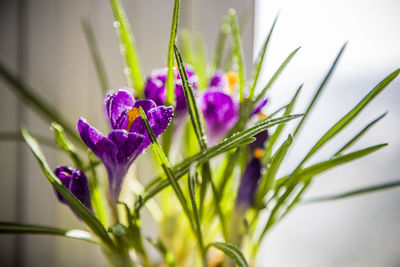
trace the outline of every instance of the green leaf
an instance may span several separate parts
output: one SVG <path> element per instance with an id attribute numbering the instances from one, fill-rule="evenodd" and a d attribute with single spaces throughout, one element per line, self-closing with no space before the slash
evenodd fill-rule
<path id="1" fill-rule="evenodd" d="M 255 72 L 252 85 L 249 92 L 249 99 L 252 99 L 254 95 L 255 88 L 257 84 L 258 80 L 261 70 L 265 57 L 270 38 L 275 27 L 278 17 L 279 14 L 277 14 L 274 20 L 270 30 L 264 43 L 263 47 L 260 52 L 255 63 Z"/>
<path id="2" fill-rule="evenodd" d="M 240 101 L 241 103 L 244 99 L 244 91 L 247 78 L 246 77 L 246 65 L 245 67 L 243 52 L 242 43 L 241 39 L 235 10 L 231 9 L 230 8 L 229 12 L 231 31 L 232 36 L 233 40 L 233 53 L 235 58 L 236 58 L 238 66 L 239 84 Z"/>
<path id="3" fill-rule="evenodd" d="M 321 202 L 334 200 L 341 199 L 349 197 L 353 197 L 361 195 L 361 194 L 370 193 L 376 192 L 381 190 L 392 189 L 396 187 L 400 186 L 400 180 L 396 180 L 398 181 L 393 181 L 385 183 L 370 186 L 337 194 L 326 196 L 312 198 L 304 201 L 301 203 L 307 203 L 305 204 L 312 203 Z"/>
<path id="4" fill-rule="evenodd" d="M 100 55 L 99 49 L 93 30 L 89 20 L 81 19 L 81 23 L 91 55 L 93 62 L 95 66 L 100 85 L 102 90 L 103 94 L 107 92 L 106 91 L 110 89 L 110 88 L 103 61 Z"/>
<path id="5" fill-rule="evenodd" d="M 386 116 L 387 112 L 386 112 L 371 122 L 367 125 L 355 136 L 348 142 L 337 152 L 335 153 L 334 157 L 339 155 L 344 151 L 350 147 L 354 143 L 367 132 L 367 130 L 371 127 L 381 119 L 385 116 Z"/>
<path id="6" fill-rule="evenodd" d="M 332 74 L 342 55 L 344 51 L 347 44 L 348 43 L 345 43 L 340 50 L 329 70 L 323 80 L 316 92 L 312 100 L 307 108 L 306 112 L 305 112 L 303 117 L 296 128 L 292 136 L 296 136 L 299 131 L 300 130 L 303 123 L 307 117 L 314 105 L 314 104 L 318 98 Z"/>
<path id="7" fill-rule="evenodd" d="M 143 92 L 144 88 L 144 85 L 142 73 L 136 49 L 134 37 L 131 28 L 120 0 L 110 0 L 115 20 L 114 26 L 120 39 L 121 51 L 125 59 L 126 68 L 124 72 L 125 72 L 129 86 L 135 89 L 138 98 L 143 98 L 144 96 Z"/>
<path id="8" fill-rule="evenodd" d="M 337 156 L 328 160 L 324 161 L 318 163 L 303 169 L 299 170 L 297 174 L 298 180 L 300 181 L 306 182 L 311 179 L 317 175 L 330 169 L 346 163 L 360 158 L 368 155 L 388 145 L 385 142 L 384 144 L 380 144 L 363 149 L 359 150 L 343 155 Z M 276 184 L 277 187 L 281 186 L 290 176 L 286 176 L 279 179 Z"/>
<path id="9" fill-rule="evenodd" d="M 74 210 L 88 226 L 104 243 L 104 244 L 113 249 L 114 245 L 107 232 L 99 220 L 73 195 L 69 191 L 62 183 L 53 173 L 48 164 L 37 142 L 25 128 L 21 128 L 21 132 L 26 143 L 34 155 L 38 162 L 40 167 L 45 175 L 47 179 L 52 185 L 62 196 L 70 205 Z"/>
<path id="10" fill-rule="evenodd" d="M 55 121 L 63 127 L 70 137 L 74 139 L 75 143 L 85 148 L 85 146 L 78 135 L 75 129 L 69 125 L 72 125 L 67 122 L 63 116 L 57 112 L 57 110 L 49 103 L 45 101 L 42 97 L 35 93 L 33 89 L 24 84 L 16 75 L 11 73 L 7 68 L 0 63 L 0 75 L 3 79 L 10 87 L 9 87 L 18 97 L 32 108 L 44 119 L 48 122 L 52 122 Z"/>
<path id="11" fill-rule="evenodd" d="M 175 44 L 178 25 L 179 12 L 180 0 L 175 0 L 174 4 L 174 8 L 171 28 L 168 52 L 168 71 L 166 81 L 166 104 L 169 105 L 173 105 L 174 103 L 174 97 L 175 93 L 174 86 L 174 77 L 173 73 L 174 57 L 174 48 Z"/>
<path id="12" fill-rule="evenodd" d="M 279 168 L 279 167 L 285 156 L 287 151 L 292 143 L 292 137 L 290 134 L 287 139 L 283 142 L 281 146 L 274 155 L 271 160 L 269 167 L 266 172 L 263 176 L 260 181 L 260 185 L 259 186 L 256 194 L 255 205 L 258 206 L 262 204 L 262 201 L 270 189 L 272 189 L 275 181 L 275 176 Z"/>
<path id="13" fill-rule="evenodd" d="M 0 141 L 23 141 L 23 138 L 20 132 L 0 132 Z M 37 136 L 37 139 L 40 144 L 46 146 L 56 149 L 60 149 L 60 147 L 51 139 L 47 137 L 43 136 Z"/>
<path id="14" fill-rule="evenodd" d="M 249 265 L 246 260 L 242 252 L 241 252 L 239 248 L 232 244 L 228 243 L 217 242 L 213 242 L 208 245 L 208 247 L 212 246 L 220 250 L 230 258 L 240 267 L 249 267 Z"/>
<path id="15" fill-rule="evenodd" d="M 186 62 L 193 66 L 194 61 L 194 57 L 193 46 L 190 32 L 186 29 L 180 29 L 178 34 L 180 47 L 182 52 L 183 57 L 184 57 Z"/>
<path id="16" fill-rule="evenodd" d="M 182 58 L 177 47 L 174 46 L 175 57 L 177 62 L 178 67 L 180 76 L 182 81 L 182 85 L 191 121 L 199 143 L 202 150 L 206 149 L 205 137 L 203 129 L 201 123 L 199 112 L 196 103 L 193 91 L 189 83 L 185 69 L 183 63 Z"/>
<path id="17" fill-rule="evenodd" d="M 167 248 L 164 244 L 161 239 L 153 240 L 155 239 L 147 238 L 148 242 L 155 248 L 159 251 L 163 258 L 166 264 L 170 267 L 175 267 L 177 266 L 173 255 Z"/>
<path id="18" fill-rule="evenodd" d="M 64 130 L 62 126 L 55 122 L 51 122 L 51 128 L 54 134 L 56 142 L 60 148 L 61 148 L 67 152 L 73 161 L 76 166 L 77 167 L 82 170 L 83 168 L 82 161 L 78 155 L 75 147 L 66 137 L 64 133 Z"/>
<path id="19" fill-rule="evenodd" d="M 228 35 L 230 31 L 230 22 L 229 17 L 225 16 L 223 16 L 221 21 L 219 33 L 215 50 L 214 58 L 213 63 L 214 61 L 214 69 L 219 69 L 221 66 L 221 61 L 224 51 L 227 38 Z"/>
<path id="20" fill-rule="evenodd" d="M 288 56 L 279 67 L 271 78 L 267 84 L 257 96 L 254 102 L 255 103 L 256 103 L 262 99 L 268 90 L 276 80 L 294 56 L 298 51 L 301 48 L 299 47 L 298 47 L 288 55 Z"/>
<path id="21" fill-rule="evenodd" d="M 197 240 L 199 244 L 200 253 L 201 253 L 204 267 L 205 266 L 207 266 L 206 253 L 204 246 L 202 233 L 199 215 L 197 206 L 196 201 L 196 182 L 197 178 L 196 167 L 197 166 L 193 165 L 189 172 L 188 179 L 188 183 L 190 199 L 191 201 L 193 214 Z"/>
<path id="22" fill-rule="evenodd" d="M 176 178 L 179 179 L 189 171 L 190 166 L 193 162 L 197 162 L 198 166 L 209 160 L 217 156 L 222 153 L 226 152 L 243 144 L 244 140 L 248 140 L 249 138 L 266 129 L 278 124 L 300 117 L 302 115 L 291 115 L 283 117 L 272 119 L 265 119 L 259 122 L 253 126 L 247 129 L 235 134 L 229 138 L 224 139 L 221 143 L 202 151 L 195 155 L 186 159 L 179 164 L 176 165 L 172 170 Z M 140 206 L 150 199 L 156 194 L 166 187 L 170 185 L 170 182 L 166 180 L 160 179 L 159 182 L 154 182 L 150 190 L 147 186 L 147 194 L 143 198 L 143 200 Z"/>
<path id="23" fill-rule="evenodd" d="M 107 210 L 105 197 L 103 193 L 104 193 L 101 189 L 99 180 L 98 179 L 96 169 L 95 167 L 97 162 L 97 157 L 93 154 L 92 150 L 88 152 L 89 163 L 89 167 L 91 174 L 88 178 L 90 190 L 90 197 L 93 208 L 94 211 L 100 221 L 103 225 L 108 225 L 108 217 L 106 211 Z"/>
<path id="24" fill-rule="evenodd" d="M 400 72 L 400 68 L 396 70 L 389 75 L 383 80 L 362 99 L 355 107 L 344 116 L 324 134 L 316 144 L 312 148 L 307 154 L 300 164 L 301 165 L 307 160 L 326 143 L 343 129 L 368 105 L 372 100 L 390 84 L 390 82 L 394 80 Z"/>
<path id="25" fill-rule="evenodd" d="M 81 240 L 96 244 L 99 244 L 92 236 L 89 232 L 77 229 L 67 230 L 51 227 L 38 225 L 26 224 L 13 223 L 5 222 L 0 222 L 0 234 L 34 234 L 53 235 L 66 237 L 74 239 Z"/>
<path id="26" fill-rule="evenodd" d="M 185 198 L 181 188 L 176 179 L 171 169 L 170 168 L 170 164 L 161 147 L 158 143 L 156 138 L 151 128 L 146 115 L 142 108 L 140 106 L 140 115 L 145 125 L 146 130 L 149 136 L 151 141 L 151 145 L 165 173 L 175 192 L 191 224 L 194 226 L 188 206 Z"/>
<path id="27" fill-rule="evenodd" d="M 284 128 L 286 124 L 282 123 L 283 124 L 278 125 L 272 136 L 268 139 L 267 145 L 263 159 L 264 162 L 268 161 L 272 152 L 274 145 L 278 139 Z M 301 90 L 303 85 L 300 85 L 300 86 L 293 97 L 290 102 L 286 107 L 284 115 L 285 116 L 289 115 L 292 111 L 294 105 Z M 284 154 L 283 157 L 285 156 Z"/>

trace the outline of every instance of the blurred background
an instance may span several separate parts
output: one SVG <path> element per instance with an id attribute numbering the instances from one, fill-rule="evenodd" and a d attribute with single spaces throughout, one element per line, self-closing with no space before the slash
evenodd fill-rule
<path id="1" fill-rule="evenodd" d="M 281 171 L 282 175 L 290 171 L 317 139 L 385 76 L 400 66 L 399 2 L 395 0 L 306 1 L 228 0 L 182 0 L 180 27 L 186 27 L 195 34 L 202 34 L 210 51 L 214 50 L 220 19 L 231 6 L 240 14 L 248 13 L 253 16 L 243 37 L 247 67 L 259 50 L 276 14 L 280 13 L 262 74 L 261 84 L 265 83 L 284 59 L 292 50 L 301 45 L 301 49 L 270 91 L 268 108 L 272 110 L 282 105 L 300 84 L 304 83 L 301 99 L 294 112 L 302 112 L 344 42 L 349 42 L 335 73 L 308 120 Z M 88 19 L 92 25 L 112 88 L 126 86 L 117 35 L 112 25 L 113 19 L 108 0 L 65 1 L 57 0 L 0 0 L 0 62 L 15 72 L 36 92 L 50 102 L 73 124 L 82 115 L 100 130 L 105 130 L 102 106 L 102 95 L 81 25 L 81 19 Z M 265 240 L 258 262 L 260 266 L 400 266 L 400 231 L 399 188 L 386 191 L 327 203 L 300 205 L 275 228 Z M 400 140 L 398 136 L 400 125 L 400 80 L 396 79 L 352 125 L 313 158 L 314 162 L 325 159 L 370 121 L 388 110 L 388 115 L 353 147 L 355 149 L 389 141 L 389 146 L 373 155 L 318 177 L 304 198 L 332 194 L 399 178 Z M 57 202 L 51 187 L 45 179 L 31 154 L 23 143 L 0 141 L 0 220 L 50 225 L 67 228 L 83 226 L 66 207 Z M 97 247 L 77 241 L 45 236 L 2 236 L 0 238 L 0 266 L 105 266 L 104 259 Z M 127 0 L 123 2 L 135 36 L 141 63 L 146 74 L 152 69 L 165 65 L 173 0 Z M 0 132 L 15 133 L 22 123 L 35 134 L 51 137 L 50 126 L 19 101 L 0 79 Z M 69 161 L 54 150 L 45 147 L 44 151 L 52 167 Z"/>

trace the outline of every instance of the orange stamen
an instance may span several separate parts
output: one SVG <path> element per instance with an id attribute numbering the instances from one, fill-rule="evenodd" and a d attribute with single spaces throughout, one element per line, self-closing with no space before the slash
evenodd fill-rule
<path id="1" fill-rule="evenodd" d="M 236 86 L 239 82 L 239 78 L 238 74 L 234 71 L 230 71 L 225 74 L 228 81 L 229 89 L 231 94 L 232 94 Z"/>
<path id="2" fill-rule="evenodd" d="M 127 112 L 128 118 L 128 122 L 126 130 L 129 131 L 133 123 L 136 119 L 137 118 L 140 116 L 140 112 L 138 108 L 132 107 L 132 109 Z"/>
<path id="3" fill-rule="evenodd" d="M 265 113 L 261 112 L 259 112 L 258 115 L 260 119 L 263 119 L 267 117 L 267 115 Z"/>
<path id="4" fill-rule="evenodd" d="M 261 159 L 264 154 L 264 150 L 260 148 L 256 148 L 253 153 L 254 158 Z"/>

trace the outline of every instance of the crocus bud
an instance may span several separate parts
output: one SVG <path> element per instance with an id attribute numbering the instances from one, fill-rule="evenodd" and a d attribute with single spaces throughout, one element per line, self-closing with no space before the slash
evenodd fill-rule
<path id="1" fill-rule="evenodd" d="M 258 182 L 261 176 L 261 161 L 257 158 L 253 158 L 247 166 L 243 174 L 238 190 L 236 201 L 236 206 L 240 207 L 244 209 L 248 209 L 253 203 L 256 191 L 258 186 Z"/>
<path id="2" fill-rule="evenodd" d="M 83 171 L 77 168 L 65 167 L 66 166 L 61 166 L 56 168 L 54 172 L 56 176 L 60 179 L 63 185 L 78 199 L 90 210 L 92 211 L 92 207 L 90 198 L 90 194 L 88 181 L 86 176 Z M 60 201 L 65 204 L 69 206 L 69 203 L 65 200 L 61 194 L 56 191 L 57 196 Z"/>

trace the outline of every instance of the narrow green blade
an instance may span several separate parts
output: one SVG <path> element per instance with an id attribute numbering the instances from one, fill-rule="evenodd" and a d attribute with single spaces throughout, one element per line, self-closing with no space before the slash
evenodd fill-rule
<path id="1" fill-rule="evenodd" d="M 0 222 L 0 234 L 32 234 L 53 235 L 65 237 L 74 239 L 81 240 L 96 244 L 100 244 L 94 239 L 93 240 L 92 234 L 86 231 L 81 230 L 77 229 L 67 230 L 51 227 L 38 225 L 26 224 L 13 223 L 5 222 Z"/>
<path id="2" fill-rule="evenodd" d="M 228 243 L 217 242 L 213 242 L 208 245 L 208 247 L 212 246 L 220 250 L 231 259 L 234 261 L 237 266 L 242 267 L 249 267 L 249 265 L 246 260 L 243 254 L 240 250 L 239 248 L 232 244 Z"/>
<path id="3" fill-rule="evenodd" d="M 395 181 L 379 184 L 361 188 L 359 189 L 349 191 L 342 193 L 332 195 L 313 198 L 304 201 L 303 203 L 312 203 L 328 201 L 346 198 L 349 197 L 353 197 L 361 195 L 361 194 L 370 193 L 376 192 L 382 190 L 392 189 L 396 187 L 400 186 L 400 180 L 396 180 L 398 181 Z"/>
<path id="4" fill-rule="evenodd" d="M 200 165 L 209 160 L 219 155 L 232 149 L 242 145 L 245 140 L 249 140 L 249 138 L 264 130 L 268 128 L 287 121 L 300 117 L 302 115 L 292 115 L 273 119 L 265 119 L 261 121 L 255 125 L 247 129 L 235 134 L 229 138 L 225 139 L 220 143 L 214 146 L 202 151 L 195 155 L 186 159 L 179 164 L 178 164 L 172 169 L 175 176 L 178 180 L 180 178 L 188 172 L 191 164 L 196 161 L 198 165 Z M 150 199 L 159 192 L 166 187 L 170 185 L 169 180 L 160 179 L 158 183 L 152 186 L 150 190 L 144 196 L 140 207 L 144 205 L 144 203 Z"/>
<path id="5" fill-rule="evenodd" d="M 126 68 L 124 72 L 125 72 L 127 79 L 129 87 L 130 86 L 134 89 L 138 98 L 143 98 L 144 96 L 143 92 L 144 86 L 143 78 L 138 56 L 137 53 L 136 46 L 133 34 L 131 28 L 120 0 L 110 0 L 115 20 L 114 26 L 120 39 L 121 51 L 125 59 Z"/>
<path id="6" fill-rule="evenodd" d="M 55 122 L 51 122 L 51 128 L 54 134 L 56 142 L 60 148 L 67 152 L 70 157 L 76 166 L 77 167 L 82 170 L 83 166 L 82 161 L 77 153 L 75 146 L 68 140 L 64 133 L 64 130 L 62 126 Z"/>
<path id="7" fill-rule="evenodd" d="M 106 230 L 99 220 L 73 195 L 69 191 L 53 173 L 48 164 L 37 142 L 25 128 L 21 128 L 21 132 L 26 143 L 31 151 L 34 155 L 38 162 L 40 167 L 45 175 L 47 179 L 53 186 L 63 197 L 88 226 L 104 243 L 104 244 L 113 249 L 114 245 Z"/>
<path id="8" fill-rule="evenodd" d="M 163 258 L 166 264 L 170 267 L 177 267 L 173 254 L 170 252 L 162 241 L 161 239 L 153 240 L 155 239 L 147 238 L 148 242 L 155 248 L 159 251 Z"/>
<path id="9" fill-rule="evenodd" d="M 93 62 L 95 66 L 100 85 L 103 93 L 104 95 L 108 89 L 109 90 L 110 88 L 103 61 L 101 57 L 97 41 L 94 34 L 93 29 L 89 21 L 90 20 L 86 20 L 82 19 L 81 23 L 91 55 Z"/>
<path id="10" fill-rule="evenodd" d="M 219 33 L 217 40 L 217 42 L 214 54 L 214 61 L 213 59 L 215 69 L 219 69 L 221 66 L 221 61 L 223 54 L 225 50 L 225 46 L 228 34 L 229 34 L 230 28 L 229 22 L 229 17 L 225 16 L 223 16 L 221 21 Z"/>
<path id="11" fill-rule="evenodd" d="M 277 79 L 282 72 L 300 48 L 301 47 L 298 47 L 287 56 L 287 57 L 278 68 L 271 78 L 267 84 L 257 96 L 254 102 L 255 103 L 256 103 L 262 99 L 268 90 L 273 84 Z"/>
<path id="12" fill-rule="evenodd" d="M 31 107 L 43 118 L 49 123 L 54 121 L 61 125 L 69 135 L 70 137 L 74 139 L 75 143 L 81 146 L 85 147 L 79 136 L 78 136 L 76 131 L 66 119 L 60 114 L 57 111 L 54 107 L 43 98 L 34 92 L 34 90 L 30 88 L 21 81 L 16 75 L 11 73 L 7 68 L 0 63 L 0 75 L 4 80 L 10 87 L 9 88 L 23 101 Z"/>
<path id="13" fill-rule="evenodd" d="M 206 144 L 205 140 L 206 138 L 201 124 L 200 115 L 195 99 L 193 91 L 189 83 L 186 72 L 184 68 L 183 61 L 180 53 L 177 47 L 174 46 L 175 57 L 177 62 L 178 67 L 180 76 L 182 81 L 182 85 L 184 92 L 186 102 L 192 124 L 198 140 L 200 146 L 202 150 L 206 149 Z"/>
<path id="14" fill-rule="evenodd" d="M 307 154 L 300 165 L 310 158 L 313 154 L 317 151 L 332 138 L 348 125 L 372 100 L 390 84 L 397 76 L 400 72 L 400 68 L 396 70 L 389 75 L 383 80 L 362 99 L 355 107 L 344 116 L 324 134 L 316 144 L 312 148 Z"/>
<path id="15" fill-rule="evenodd" d="M 231 9 L 230 8 L 229 12 L 231 31 L 232 36 L 233 40 L 233 53 L 235 58 L 236 58 L 238 66 L 239 84 L 240 101 L 241 103 L 244 99 L 244 91 L 247 79 L 246 76 L 246 67 L 244 61 L 242 42 L 241 39 L 235 10 Z"/>
<path id="16" fill-rule="evenodd" d="M 169 105 L 174 105 L 174 94 L 175 96 L 174 87 L 174 77 L 173 73 L 174 59 L 174 46 L 175 44 L 178 25 L 179 12 L 180 0 L 175 0 L 174 4 L 174 8 L 171 28 L 169 44 L 168 53 L 168 70 L 166 82 L 166 104 Z"/>
<path id="17" fill-rule="evenodd" d="M 345 43 L 340 50 L 329 70 L 323 80 L 316 92 L 312 100 L 307 108 L 306 112 L 305 112 L 303 117 L 300 121 L 293 134 L 293 136 L 296 136 L 304 122 L 314 105 L 316 101 L 320 95 L 326 84 L 330 78 L 342 55 L 344 51 L 347 44 L 348 43 Z"/>
<path id="18" fill-rule="evenodd" d="M 361 137 L 376 123 L 385 116 L 386 116 L 387 112 L 386 112 L 371 122 L 367 125 L 356 135 L 339 150 L 335 153 L 334 157 L 340 155 L 342 152 L 351 147 L 352 143 L 353 144 Z"/>
<path id="19" fill-rule="evenodd" d="M 263 47 L 260 52 L 255 63 L 255 71 L 252 85 L 249 92 L 249 99 L 253 99 L 254 95 L 255 88 L 257 84 L 258 80 L 261 70 L 265 57 L 268 45 L 272 34 L 276 24 L 279 14 L 277 14 L 274 20 L 270 30 L 264 43 Z"/>

